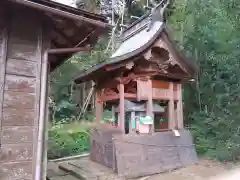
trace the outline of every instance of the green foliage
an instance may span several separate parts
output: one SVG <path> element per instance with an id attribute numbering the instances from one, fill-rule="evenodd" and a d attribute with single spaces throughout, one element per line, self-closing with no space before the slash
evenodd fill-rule
<path id="1" fill-rule="evenodd" d="M 72 93 L 71 89 L 73 77 L 79 72 L 87 69 L 92 66 L 101 62 L 107 60 L 108 54 L 106 50 L 107 40 L 104 38 L 99 40 L 99 41 L 93 50 L 89 53 L 76 54 L 51 74 L 51 85 L 49 101 L 50 109 L 50 120 L 53 125 L 49 132 L 48 158 L 51 159 L 74 155 L 89 151 L 90 146 L 89 137 L 89 132 L 92 126 L 87 126 L 83 123 L 76 124 L 76 118 L 79 113 L 76 107 L 72 100 Z M 90 121 L 94 119 L 93 113 L 87 113 L 84 117 Z"/>
<path id="2" fill-rule="evenodd" d="M 186 54 L 196 59 L 199 67 L 199 72 L 197 82 L 185 85 L 184 94 L 184 106 L 185 122 L 188 124 L 194 135 L 198 152 L 202 155 L 222 160 L 238 160 L 240 155 L 240 111 L 239 107 L 240 81 L 240 63 L 239 59 L 240 51 L 240 1 L 232 0 L 216 0 L 212 1 L 198 0 L 175 0 L 171 5 L 171 15 L 168 19 L 168 25 L 171 29 L 180 49 Z M 93 65 L 106 60 L 109 54 L 105 52 L 108 39 L 103 38 L 98 44 L 95 51 L 90 54 L 77 54 L 56 71 L 52 75 L 52 83 L 51 96 L 54 101 L 56 115 L 53 116 L 61 119 L 75 113 L 71 105 L 71 92 L 69 88 L 72 77 L 81 70 L 87 69 Z M 85 131 L 73 136 L 69 133 L 61 134 L 56 130 L 51 130 L 50 133 L 54 140 L 54 145 L 59 146 L 61 152 L 59 156 L 63 156 L 67 146 L 72 146 L 71 153 L 84 151 L 88 149 L 85 139 Z M 142 14 L 143 1 L 139 1 L 138 7 L 133 10 L 132 14 Z M 69 145 L 74 142 L 80 143 L 76 145 Z M 79 146 L 81 142 L 84 146 Z"/>
<path id="3" fill-rule="evenodd" d="M 204 155 L 223 160 L 238 160 L 240 153 L 239 149 L 240 139 L 240 135 L 239 130 L 240 126 L 239 117 L 240 113 L 239 106 L 239 99 L 240 87 L 239 89 L 240 76 L 239 67 L 240 69 L 239 55 L 240 33 L 239 35 L 240 23 L 239 12 L 240 2 L 235 1 L 221 0 L 210 1 L 196 0 L 189 1 L 183 0 L 179 0 L 174 3 L 175 10 L 170 18 L 169 25 L 175 31 L 175 37 L 178 41 L 181 49 L 196 59 L 199 66 L 199 78 L 197 83 L 186 86 L 184 93 L 184 102 L 185 118 L 195 134 L 198 152 Z"/>
<path id="4" fill-rule="evenodd" d="M 90 145 L 90 140 L 89 135 L 91 128 L 93 125 L 89 123 L 90 124 L 84 123 L 74 123 L 76 122 L 69 123 L 69 119 L 67 119 L 66 122 L 60 122 L 56 124 L 49 130 L 48 151 L 48 158 L 50 159 L 54 159 L 68 156 L 80 154 L 89 151 Z M 67 122 L 69 124 L 64 124 Z"/>
<path id="5" fill-rule="evenodd" d="M 78 73 L 87 69 L 92 66 L 108 59 L 110 53 L 106 50 L 107 42 L 108 42 L 106 38 L 101 38 L 97 44 L 91 52 L 81 53 L 77 53 L 60 67 L 53 72 L 51 74 L 50 80 L 51 84 L 50 95 L 51 103 L 50 101 L 51 118 L 54 122 L 71 116 L 77 116 L 79 112 L 77 112 L 76 104 L 72 103 L 72 91 L 71 86 L 72 88 L 73 79 Z"/>
<path id="6" fill-rule="evenodd" d="M 87 121 L 77 122 L 75 117 L 70 117 L 72 118 L 66 118 L 61 121 L 57 122 L 49 129 L 48 136 L 48 158 L 50 159 L 54 159 L 64 157 L 81 154 L 89 151 L 90 149 L 90 132 L 92 128 L 93 128 L 95 124 L 89 120 Z M 108 123 L 111 122 L 111 112 L 109 111 L 104 111 L 103 117 L 104 121 L 104 122 Z M 88 116 L 92 118 L 93 117 L 93 113 L 87 113 L 87 117 Z"/>

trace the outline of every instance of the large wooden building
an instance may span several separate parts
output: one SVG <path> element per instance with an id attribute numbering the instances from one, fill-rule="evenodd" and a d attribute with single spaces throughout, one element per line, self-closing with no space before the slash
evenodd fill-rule
<path id="1" fill-rule="evenodd" d="M 82 51 L 89 51 L 92 45 L 94 45 L 100 35 L 104 33 L 109 26 L 105 17 L 62 5 L 58 3 L 47 0 L 1 0 L 0 11 L 0 179 L 3 180 L 28 180 L 40 180 L 44 179 L 46 160 L 46 142 L 47 102 L 46 103 L 48 85 L 47 81 L 48 73 L 56 68 L 60 65 L 74 53 Z"/>
<path id="2" fill-rule="evenodd" d="M 96 111 L 96 122 L 101 123 L 104 108 L 112 108 L 114 122 L 112 127 L 108 126 L 100 125 L 93 131 L 91 139 L 92 141 L 91 160 L 95 161 L 113 169 L 120 175 L 131 177 L 143 176 L 175 169 L 196 162 L 197 158 L 191 135 L 188 131 L 184 129 L 182 97 L 182 83 L 195 79 L 197 72 L 197 68 L 195 62 L 187 58 L 179 51 L 171 36 L 160 16 L 160 9 L 156 9 L 152 12 L 145 15 L 126 29 L 121 36 L 121 43 L 116 51 L 106 63 L 99 64 L 92 68 L 77 75 L 75 82 L 79 83 L 90 80 L 95 81 L 96 99 L 95 103 Z"/>

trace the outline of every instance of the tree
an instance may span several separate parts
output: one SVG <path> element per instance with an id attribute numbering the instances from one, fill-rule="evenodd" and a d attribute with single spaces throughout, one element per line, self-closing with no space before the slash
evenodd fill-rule
<path id="1" fill-rule="evenodd" d="M 239 118 L 239 96 L 240 90 L 239 86 L 240 78 L 240 71 L 239 73 L 240 64 L 238 59 L 240 39 L 239 30 L 240 26 L 239 11 L 240 4 L 235 1 L 219 0 L 212 1 L 194 0 L 190 1 L 180 0 L 174 2 L 174 8 L 175 10 L 169 20 L 169 24 L 175 32 L 175 36 L 179 43 L 179 47 L 198 61 L 199 67 L 199 85 L 196 89 L 196 84 L 192 84 L 185 89 L 184 98 L 184 102 L 186 113 L 186 118 L 195 133 L 199 151 L 206 155 L 214 157 L 223 160 L 233 160 L 238 159 L 239 153 L 239 146 L 240 138 L 239 129 L 240 125 Z"/>
<path id="2" fill-rule="evenodd" d="M 239 148 L 240 144 L 240 110 L 239 105 L 240 95 L 240 64 L 239 60 L 240 50 L 240 1 L 232 0 L 216 0 L 212 1 L 198 0 L 174 0 L 170 5 L 168 11 L 167 25 L 169 26 L 173 33 L 180 49 L 186 54 L 197 60 L 199 67 L 198 79 L 196 83 L 190 83 L 184 87 L 184 101 L 185 121 L 190 127 L 195 136 L 198 152 L 204 155 L 209 156 L 223 160 L 237 160 L 240 154 Z M 52 74 L 52 95 L 57 103 L 62 99 L 65 92 L 64 87 L 69 84 L 73 75 L 76 72 L 107 59 L 108 54 L 103 53 L 108 40 L 105 37 L 104 41 L 100 41 L 97 48 L 99 51 L 94 52 L 89 56 L 84 54 L 75 56 L 65 63 L 65 65 Z M 145 1 L 141 0 L 135 3 L 131 2 L 127 6 L 130 10 L 126 17 L 126 23 L 131 22 L 130 15 L 142 15 L 146 10 L 144 9 Z"/>

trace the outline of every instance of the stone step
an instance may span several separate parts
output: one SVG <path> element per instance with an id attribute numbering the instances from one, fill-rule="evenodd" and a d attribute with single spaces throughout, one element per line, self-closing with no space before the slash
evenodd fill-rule
<path id="1" fill-rule="evenodd" d="M 116 173 L 115 173 L 110 169 L 94 162 L 90 161 L 88 157 L 84 158 L 81 158 L 77 160 L 73 160 L 59 163 L 59 168 L 65 172 L 72 175 L 77 178 L 84 180 L 126 180 L 123 178 L 118 177 Z"/>
<path id="2" fill-rule="evenodd" d="M 83 180 L 97 180 L 96 176 L 95 176 L 90 173 L 86 172 L 83 170 L 72 165 L 67 162 L 64 162 L 59 164 L 59 168 L 65 172 L 68 172 L 66 173 L 70 174 L 76 178 Z"/>
<path id="3" fill-rule="evenodd" d="M 56 177 L 68 175 L 67 173 L 59 169 L 58 165 L 57 163 L 49 162 L 48 161 L 47 174 L 48 179 L 51 179 L 52 177 Z"/>
<path id="4" fill-rule="evenodd" d="M 71 175 L 66 175 L 62 176 L 56 176 L 49 179 L 50 180 L 80 180 L 80 179 L 75 177 Z"/>

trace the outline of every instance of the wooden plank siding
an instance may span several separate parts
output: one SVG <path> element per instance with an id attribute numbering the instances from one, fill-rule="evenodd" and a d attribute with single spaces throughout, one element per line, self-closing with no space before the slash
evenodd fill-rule
<path id="1" fill-rule="evenodd" d="M 21 76 L 31 77 L 35 78 L 36 76 L 36 68 L 37 70 L 36 64 L 37 63 L 25 60 L 21 60 L 8 58 L 7 65 L 7 73 L 12 75 Z"/>
<path id="2" fill-rule="evenodd" d="M 4 108 L 3 111 L 2 126 L 32 126 L 34 125 L 34 121 L 35 113 L 33 111 L 25 109 L 24 111 L 20 111 L 22 110 L 20 109 Z"/>
<path id="3" fill-rule="evenodd" d="M 161 89 L 153 88 L 152 90 L 153 96 L 152 94 L 153 98 L 153 99 L 158 100 L 168 100 L 170 99 L 172 94 L 169 90 L 170 89 Z M 177 91 L 173 91 L 173 97 L 175 101 L 179 100 L 179 96 Z"/>
<path id="4" fill-rule="evenodd" d="M 0 172 L 3 171 L 3 179 L 1 176 L 1 180 L 16 179 L 14 180 L 27 179 L 34 179 L 34 173 L 36 160 L 38 129 L 39 107 L 41 78 L 41 66 L 44 49 L 43 48 L 43 41 L 48 44 L 47 38 L 43 40 L 43 27 L 42 20 L 33 15 L 29 17 L 29 12 L 12 14 L 11 21 L 9 21 L 7 46 L 4 46 L 2 41 L 0 41 L 0 48 L 7 47 L 7 49 L 1 49 L 0 52 L 2 52 L 0 59 L 1 65 L 0 88 L 0 99 L 3 105 L 0 105 L 1 119 L 1 135 Z M 5 62 L 5 66 L 1 64 Z M 3 57 L 5 53 L 5 59 Z M 7 36 L 4 35 L 5 39 Z"/>
<path id="5" fill-rule="evenodd" d="M 22 92 L 33 93 L 35 92 L 36 84 L 36 79 L 31 77 L 27 77 L 14 75 L 7 74 L 6 76 L 6 80 L 5 89 L 6 90 L 14 92 Z"/>
<path id="6" fill-rule="evenodd" d="M 152 80 L 152 88 L 161 89 L 169 89 L 170 85 L 170 82 L 157 80 Z M 177 91 L 177 85 L 178 84 L 174 83 L 173 90 L 176 91 Z"/>

